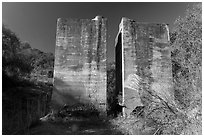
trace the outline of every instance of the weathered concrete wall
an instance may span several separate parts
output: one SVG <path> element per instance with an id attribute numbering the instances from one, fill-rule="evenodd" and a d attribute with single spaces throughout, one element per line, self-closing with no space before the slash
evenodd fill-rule
<path id="1" fill-rule="evenodd" d="M 55 51 L 54 81 L 54 88 L 52 98 L 52 104 L 54 109 L 58 109 L 65 104 L 72 105 L 78 103 L 91 103 L 95 105 L 98 109 L 102 110 L 106 110 L 106 78 L 107 80 L 106 71 L 106 25 L 107 19 L 98 16 L 94 19 L 65 19 L 59 18 L 57 22 L 56 46 Z"/>
<path id="2" fill-rule="evenodd" d="M 117 61 L 116 65 L 121 63 L 122 65 L 122 89 L 124 101 L 123 103 L 128 108 L 124 108 L 124 114 L 129 115 L 136 106 L 142 106 L 144 105 L 140 98 L 140 94 L 146 90 L 150 90 L 154 92 L 162 98 L 167 101 L 172 101 L 172 76 L 171 57 L 169 47 L 169 36 L 168 27 L 166 24 L 146 23 L 140 23 L 126 18 L 122 18 L 119 34 L 121 35 L 121 44 L 115 46 L 121 46 L 122 60 L 118 63 Z M 119 55 L 121 53 L 115 53 Z"/>

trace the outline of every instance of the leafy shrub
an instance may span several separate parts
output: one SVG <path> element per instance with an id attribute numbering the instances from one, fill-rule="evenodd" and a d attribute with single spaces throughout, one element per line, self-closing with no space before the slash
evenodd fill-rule
<path id="1" fill-rule="evenodd" d="M 201 71 L 202 63 L 201 65 L 202 59 L 202 3 L 195 3 L 192 8 L 187 9 L 185 17 L 181 17 L 176 20 L 175 25 L 174 32 L 173 30 L 171 37 L 172 49 L 172 59 L 174 69 L 173 73 L 174 73 L 175 94 L 175 98 L 177 101 L 179 106 L 187 117 L 186 120 L 186 124 L 184 130 L 181 134 L 201 134 L 201 128 L 202 130 L 201 121 L 197 120 L 202 116 L 201 112 L 200 112 L 202 104 L 202 84 L 201 86 L 202 80 L 201 75 L 202 69 Z M 199 129 L 192 132 L 188 129 L 195 129 Z M 190 115 L 193 110 L 194 112 L 193 116 Z"/>
<path id="2" fill-rule="evenodd" d="M 174 67 L 176 63 L 179 68 L 174 74 L 175 74 L 174 79 L 176 86 L 176 95 L 179 95 L 175 98 L 179 99 L 180 103 L 185 104 L 183 105 L 189 106 L 191 102 L 198 98 L 197 97 L 197 96 L 201 96 L 201 73 L 202 51 L 202 18 L 201 20 L 202 12 L 202 8 L 201 4 L 195 4 L 192 9 L 188 8 L 186 12 L 186 16 L 182 18 L 178 18 L 175 23 L 176 27 L 175 27 L 173 32 L 175 36 L 173 37 L 175 37 L 172 43 L 172 47 L 173 49 L 172 54 L 172 58 L 174 65 Z"/>
<path id="3" fill-rule="evenodd" d="M 14 76 L 14 75 L 18 77 L 18 76 L 22 75 L 26 75 L 26 74 L 31 72 L 32 68 L 28 60 L 27 61 L 27 57 L 21 54 L 19 54 L 20 48 L 20 41 L 16 34 L 11 31 L 11 30 L 7 28 L 3 25 L 2 30 L 2 65 L 3 73 L 10 76 Z"/>
<path id="4" fill-rule="evenodd" d="M 202 125 L 201 122 L 201 115 L 201 102 L 202 98 L 201 75 L 202 48 L 202 18 L 201 20 L 202 12 L 202 7 L 201 3 L 196 3 L 198 4 L 194 4 L 192 8 L 188 8 L 186 12 L 186 16 L 181 18 L 181 17 L 176 20 L 174 30 L 171 34 L 172 53 L 173 75 L 175 87 L 175 91 L 174 95 L 177 102 L 177 106 L 176 107 L 180 109 L 183 113 L 183 118 L 181 118 L 183 122 L 183 130 L 179 133 L 184 134 L 201 134 Z"/>
<path id="5" fill-rule="evenodd" d="M 14 32 L 7 28 L 3 25 L 2 28 L 2 62 L 3 88 L 19 86 L 19 84 L 26 84 L 24 80 L 24 82 L 22 82 L 22 78 L 28 75 L 29 75 L 33 68 L 30 63 L 27 57 L 27 56 L 24 55 L 19 53 L 19 52 L 21 49 L 21 43 L 19 39 Z M 28 81 L 27 84 L 30 84 Z"/>
<path id="6" fill-rule="evenodd" d="M 8 87 L 23 86 L 25 83 L 29 83 L 29 81 L 34 80 L 33 83 L 35 80 L 36 76 L 42 79 L 41 75 L 42 75 L 48 79 L 53 77 L 54 59 L 54 55 L 51 53 L 45 53 L 37 49 L 32 49 L 29 43 L 27 42 L 21 42 L 14 32 L 13 32 L 4 25 L 2 27 L 2 69 L 3 77 L 4 81 L 3 88 Z M 28 80 L 28 82 L 25 82 L 25 80 Z"/>
<path id="7" fill-rule="evenodd" d="M 127 135 L 140 134 L 143 124 L 144 123 L 135 117 L 134 116 L 130 117 L 127 118 L 127 117 L 118 116 L 118 117 L 112 120 L 111 121 L 112 125 L 115 125 L 115 129 L 116 128 L 122 132 L 122 133 Z"/>

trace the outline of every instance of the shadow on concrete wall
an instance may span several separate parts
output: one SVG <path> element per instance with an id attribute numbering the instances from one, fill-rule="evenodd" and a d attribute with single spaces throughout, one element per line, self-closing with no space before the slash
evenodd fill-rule
<path id="1" fill-rule="evenodd" d="M 55 78 L 54 80 L 54 84 L 52 96 L 51 103 L 51 108 L 55 110 L 59 110 L 61 108 L 65 105 L 70 105 L 70 106 L 75 104 L 82 103 L 91 103 L 89 102 L 83 98 L 85 94 L 84 95 L 85 89 L 85 87 L 77 87 L 76 85 L 74 86 L 67 82 L 67 83 L 64 81 L 58 78 Z"/>

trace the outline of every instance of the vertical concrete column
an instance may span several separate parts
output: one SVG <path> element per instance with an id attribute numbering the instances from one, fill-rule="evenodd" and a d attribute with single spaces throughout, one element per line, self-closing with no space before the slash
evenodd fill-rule
<path id="1" fill-rule="evenodd" d="M 118 39 L 120 36 L 120 44 L 116 44 L 116 49 L 121 49 L 115 53 L 121 56 L 116 56 L 116 68 L 121 65 L 122 75 L 115 81 L 121 80 L 122 87 L 121 87 L 123 99 L 123 105 L 125 106 L 123 110 L 123 115 L 128 115 L 138 106 L 144 106 L 145 104 L 141 99 L 141 95 L 145 92 L 153 92 L 158 95 L 163 99 L 167 101 L 173 101 L 173 93 L 172 89 L 173 85 L 172 80 L 172 75 L 171 58 L 169 46 L 169 33 L 167 24 L 146 23 L 136 22 L 133 20 L 126 18 L 122 18 L 119 31 L 121 36 L 118 35 Z"/>
<path id="2" fill-rule="evenodd" d="M 56 42 L 55 55 L 54 78 L 54 88 L 52 98 L 52 105 L 54 110 L 58 109 L 64 105 L 73 105 L 79 103 L 88 103 L 93 105 L 102 111 L 106 111 L 106 78 L 107 80 L 106 71 L 106 25 L 107 19 L 97 15 L 94 19 L 58 19 L 57 24 Z"/>

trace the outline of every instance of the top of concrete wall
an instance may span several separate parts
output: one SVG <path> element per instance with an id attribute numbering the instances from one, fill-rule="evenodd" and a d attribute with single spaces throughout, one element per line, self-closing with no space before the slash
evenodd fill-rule
<path id="1" fill-rule="evenodd" d="M 122 17 L 121 21 L 119 25 L 119 30 L 115 40 L 115 44 L 116 42 L 115 46 L 117 45 L 118 37 L 121 32 L 122 34 L 122 32 L 125 28 L 127 29 L 128 24 L 129 26 L 130 27 L 138 29 L 136 28 L 140 27 L 145 27 L 154 28 L 158 28 L 158 27 L 163 29 L 163 32 L 164 34 L 167 30 L 168 37 L 167 35 L 167 41 L 170 41 L 169 30 L 168 24 L 164 23 L 144 22 L 138 22 L 132 19 L 130 19 L 126 17 Z M 160 33 L 158 34 L 159 36 L 162 32 L 158 32 Z"/>
<path id="2" fill-rule="evenodd" d="M 126 17 L 122 17 L 121 22 L 126 21 L 138 24 L 141 24 L 146 25 L 144 24 L 149 25 L 167 25 L 167 26 L 170 24 L 165 23 L 151 22 L 138 22 L 132 19 L 130 19 Z"/>
<path id="3" fill-rule="evenodd" d="M 98 15 L 94 18 L 92 19 L 84 19 L 70 18 L 59 18 L 58 17 L 57 22 L 62 21 L 60 22 L 64 21 L 62 22 L 71 21 L 80 21 L 78 22 L 85 21 L 94 21 L 103 20 L 107 20 L 107 18 L 102 17 L 104 16 Z"/>

